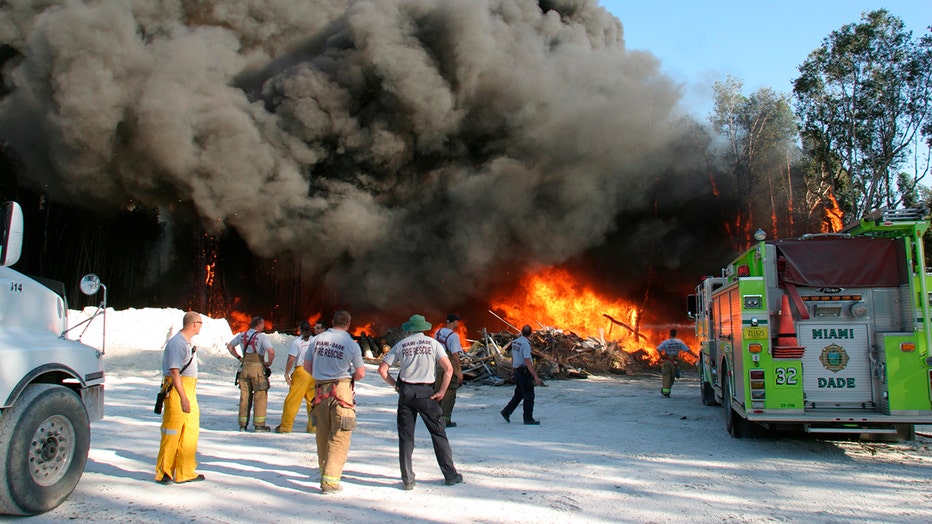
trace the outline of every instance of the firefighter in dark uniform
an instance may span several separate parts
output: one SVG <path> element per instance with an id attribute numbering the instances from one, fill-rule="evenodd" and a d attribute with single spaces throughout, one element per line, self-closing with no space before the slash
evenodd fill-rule
<path id="1" fill-rule="evenodd" d="M 397 343 L 385 355 L 378 369 L 380 376 L 398 392 L 397 425 L 399 440 L 399 460 L 404 490 L 412 490 L 416 484 L 412 465 L 416 420 L 419 413 L 430 433 L 436 458 L 444 477 L 444 485 L 453 485 L 463 481 L 462 475 L 458 473 L 453 463 L 451 447 L 447 438 L 440 400 L 444 397 L 453 373 L 452 365 L 441 344 L 423 333 L 432 328 L 422 315 L 414 315 L 401 327 L 409 335 Z M 444 374 L 439 390 L 434 391 L 435 371 L 438 364 Z M 396 380 L 388 373 L 393 363 L 400 365 Z"/>
<path id="2" fill-rule="evenodd" d="M 512 342 L 512 353 L 513 379 L 515 383 L 515 388 L 512 398 L 500 413 L 506 422 L 510 422 L 510 416 L 523 401 L 523 411 L 524 425 L 540 425 L 539 421 L 533 418 L 535 395 L 534 386 L 543 384 L 537 373 L 532 361 L 531 345 L 529 339 L 532 333 L 532 328 L 528 325 L 524 325 L 520 336 Z"/>

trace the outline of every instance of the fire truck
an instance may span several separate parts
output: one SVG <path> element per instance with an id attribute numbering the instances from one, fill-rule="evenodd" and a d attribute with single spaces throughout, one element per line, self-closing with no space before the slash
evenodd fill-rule
<path id="1" fill-rule="evenodd" d="M 19 203 L 7 202 L 0 206 L 0 507 L 0 514 L 31 515 L 45 512 L 58 506 L 72 493 L 84 471 L 90 443 L 90 422 L 103 418 L 104 386 L 103 351 L 68 338 L 67 306 L 63 283 L 26 276 L 8 267 L 18 261 L 21 252 L 23 233 L 23 216 Z M 93 295 L 104 287 L 96 275 L 86 275 L 79 284 L 83 293 Z M 106 310 L 106 294 L 104 290 L 104 300 L 93 315 L 71 329 L 87 323 Z"/>
<path id="2" fill-rule="evenodd" d="M 899 209 L 874 212 L 838 233 L 805 235 L 800 238 L 769 241 L 759 230 L 755 244 L 722 269 L 721 276 L 704 277 L 688 300 L 688 316 L 693 320 L 700 349 L 700 400 L 704 405 L 723 405 L 726 430 L 737 439 L 761 430 L 793 430 L 871 440 L 913 440 L 916 424 L 932 424 L 932 319 L 932 281 L 925 265 L 923 235 L 930 226 L 925 209 Z"/>

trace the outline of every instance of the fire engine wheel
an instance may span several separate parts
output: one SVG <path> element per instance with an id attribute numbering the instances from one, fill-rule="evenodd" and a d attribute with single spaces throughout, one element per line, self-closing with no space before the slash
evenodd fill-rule
<path id="1" fill-rule="evenodd" d="M 894 424 L 896 433 L 890 434 L 870 435 L 872 434 L 862 434 L 859 438 L 860 440 L 878 442 L 903 442 L 915 440 L 916 435 L 915 430 L 915 426 L 911 424 Z"/>
<path id="2" fill-rule="evenodd" d="M 724 410 L 726 428 L 729 434 L 735 438 L 746 438 L 749 434 L 749 425 L 748 421 L 741 417 L 732 407 L 732 397 L 729 382 L 725 373 L 726 380 L 723 381 L 723 399 L 722 403 Z"/>
<path id="3" fill-rule="evenodd" d="M 712 385 L 704 380 L 704 365 L 700 359 L 699 367 L 700 387 L 700 399 L 702 404 L 708 406 L 714 406 L 719 404 L 715 399 L 714 392 Z"/>
<path id="4" fill-rule="evenodd" d="M 48 511 L 60 505 L 74 490 L 84 470 L 90 443 L 90 423 L 83 403 L 76 393 L 65 387 L 51 384 L 34 384 L 27 387 L 12 408 L 4 412 L 0 421 L 0 470 L 4 478 L 0 486 L 0 512 L 15 515 L 32 515 Z"/>

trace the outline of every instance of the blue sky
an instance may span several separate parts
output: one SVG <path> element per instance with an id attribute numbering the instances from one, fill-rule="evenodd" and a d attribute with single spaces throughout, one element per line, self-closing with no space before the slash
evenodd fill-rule
<path id="1" fill-rule="evenodd" d="M 812 50 L 816 49 L 831 32 L 848 23 L 859 23 L 863 12 L 884 8 L 903 21 L 916 39 L 932 24 L 932 2 L 917 0 L 866 1 L 858 0 L 656 0 L 602 0 L 600 4 L 622 21 L 626 49 L 648 51 L 660 59 L 663 71 L 684 86 L 684 102 L 688 112 L 703 120 L 712 109 L 711 85 L 730 73 L 744 82 L 744 93 L 749 94 L 763 87 L 770 87 L 779 92 L 792 93 L 791 81 L 798 76 L 797 68 Z"/>

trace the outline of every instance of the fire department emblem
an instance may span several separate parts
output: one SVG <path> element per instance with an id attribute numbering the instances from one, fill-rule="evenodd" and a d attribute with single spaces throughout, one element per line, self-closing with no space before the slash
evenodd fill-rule
<path id="1" fill-rule="evenodd" d="M 844 348 L 835 344 L 831 344 L 828 346 L 824 347 L 819 357 L 820 362 L 823 364 L 824 368 L 833 372 L 837 372 L 845 368 L 849 360 L 847 353 Z"/>

